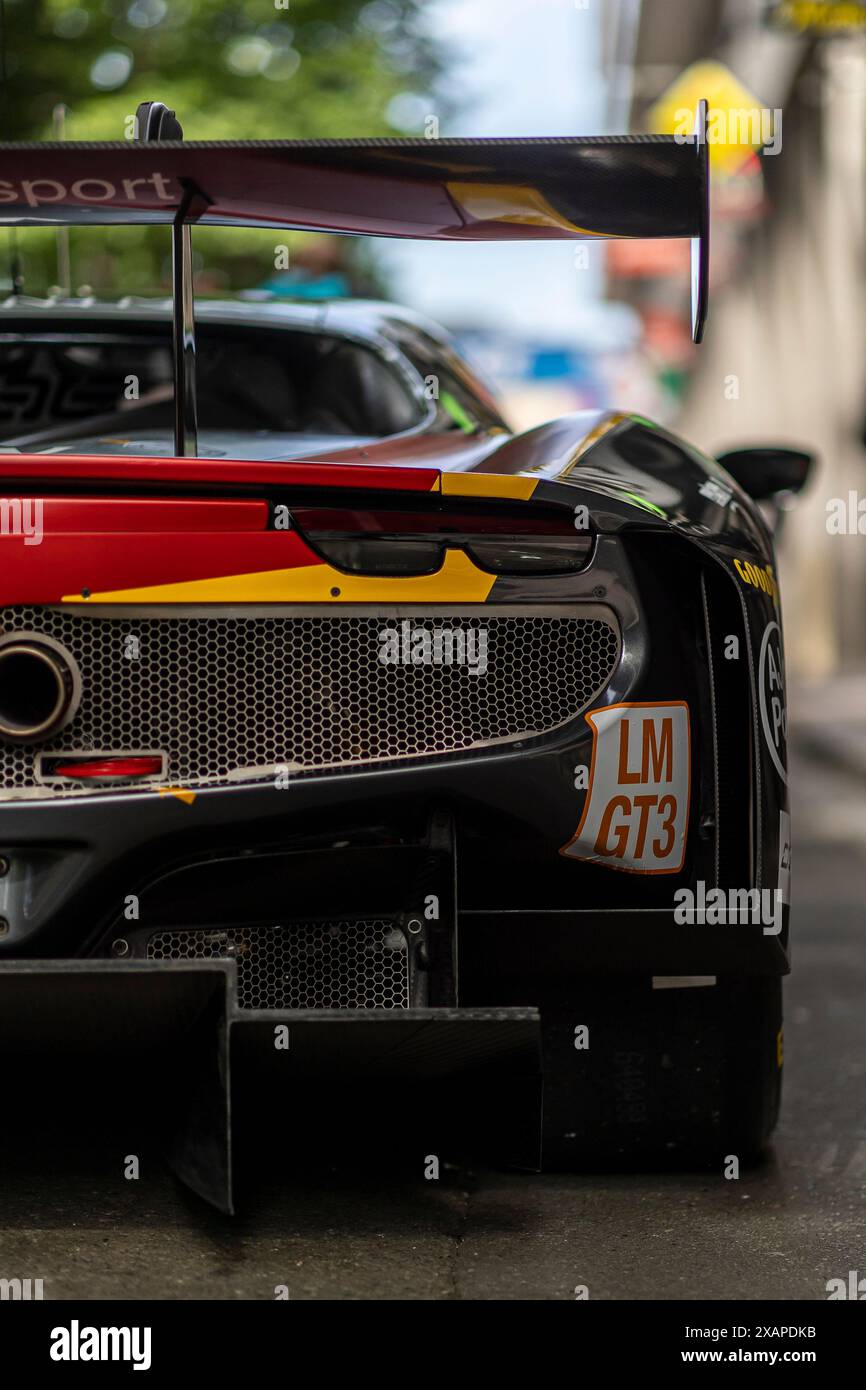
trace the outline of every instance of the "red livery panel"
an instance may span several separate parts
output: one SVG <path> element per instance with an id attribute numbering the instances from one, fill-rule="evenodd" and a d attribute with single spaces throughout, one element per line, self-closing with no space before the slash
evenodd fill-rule
<path id="1" fill-rule="evenodd" d="M 114 483 L 135 482 L 177 482 L 270 485 L 320 486 L 429 492 L 439 488 L 439 469 L 428 467 L 373 466 L 345 463 L 332 464 L 300 461 L 280 462 L 197 458 L 125 457 L 102 455 L 21 455 L 5 456 L 4 461 L 6 477 L 20 479 L 110 480 Z"/>

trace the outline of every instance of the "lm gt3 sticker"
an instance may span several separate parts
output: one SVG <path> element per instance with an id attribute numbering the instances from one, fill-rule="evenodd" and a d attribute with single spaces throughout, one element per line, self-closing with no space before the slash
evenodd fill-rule
<path id="1" fill-rule="evenodd" d="M 626 871 L 650 874 L 679 873 L 685 858 L 690 792 L 690 728 L 688 703 L 681 701 L 616 704 L 589 713 L 585 716 L 593 731 L 593 748 L 589 784 L 583 814 L 574 838 L 560 850 L 563 855 Z"/>

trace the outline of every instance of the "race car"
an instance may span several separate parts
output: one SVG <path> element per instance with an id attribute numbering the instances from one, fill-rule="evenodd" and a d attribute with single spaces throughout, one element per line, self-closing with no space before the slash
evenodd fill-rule
<path id="1" fill-rule="evenodd" d="M 708 190 L 705 109 L 694 136 L 502 141 L 184 142 L 170 112 L 155 104 L 141 111 L 138 143 L 3 146 L 0 219 L 22 225 L 165 222 L 173 227 L 173 300 L 9 299 L 0 310 L 0 1030 L 20 1058 L 85 1041 L 103 1059 L 135 1036 L 192 1056 L 208 1106 L 189 1103 L 175 1167 L 202 1196 L 231 1211 L 229 1067 L 252 1052 L 298 1077 L 383 1069 L 409 1078 L 466 1072 L 507 1109 L 509 1074 L 532 1080 L 530 1165 L 580 1168 L 719 1161 L 759 1153 L 776 1123 L 782 1062 L 781 977 L 787 972 L 790 863 L 783 645 L 772 533 L 781 498 L 802 488 L 812 461 L 802 450 L 746 449 L 715 459 L 638 414 L 582 411 L 520 433 L 442 329 L 395 305 L 345 301 L 299 305 L 265 296 L 192 306 L 189 230 L 195 222 L 434 237 L 692 236 L 694 328 L 700 338 L 706 313 Z"/>

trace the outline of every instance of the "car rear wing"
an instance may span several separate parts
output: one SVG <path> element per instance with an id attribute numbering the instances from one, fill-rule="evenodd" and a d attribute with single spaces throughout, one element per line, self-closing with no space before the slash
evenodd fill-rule
<path id="1" fill-rule="evenodd" d="M 186 229 L 193 225 L 255 227 L 440 240 L 480 240 L 690 238 L 692 242 L 692 331 L 695 342 L 701 340 L 707 309 L 709 181 L 705 102 L 700 102 L 694 134 L 548 138 L 198 142 L 162 138 L 182 133 L 173 113 L 156 102 L 138 108 L 138 140 L 101 143 L 0 144 L 0 223 L 15 226 L 166 224 L 175 227 L 175 346 L 179 371 L 192 368 L 191 274 Z M 184 393 L 177 390 L 179 443 L 194 427 L 194 403 L 180 419 Z"/>

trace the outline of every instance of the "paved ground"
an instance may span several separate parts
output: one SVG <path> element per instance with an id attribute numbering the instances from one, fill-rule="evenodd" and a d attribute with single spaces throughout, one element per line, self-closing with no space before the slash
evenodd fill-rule
<path id="1" fill-rule="evenodd" d="M 248 1192 L 245 1212 L 233 1222 L 212 1213 L 178 1187 L 154 1156 L 144 1154 L 140 1181 L 123 1180 L 117 1151 L 81 1149 L 74 1134 L 62 1131 L 52 1148 L 34 1155 L 26 1173 L 4 1173 L 0 1198 L 0 1277 L 42 1277 L 46 1297 L 273 1298 L 275 1285 L 287 1285 L 292 1298 L 572 1298 L 576 1284 L 587 1284 L 592 1298 L 824 1298 L 827 1279 L 866 1268 L 866 814 L 863 788 L 851 773 L 801 756 L 796 772 L 796 959 L 786 1003 L 786 1073 L 783 1118 L 772 1160 L 733 1183 L 698 1175 L 590 1177 L 530 1176 L 451 1168 L 438 1183 L 424 1181 L 419 1160 L 398 1148 L 371 1151 L 363 1135 L 349 1128 L 334 1166 L 299 1172 L 281 1150 L 271 1154 L 268 1177 Z M 84 1116 L 101 1093 L 96 1080 L 81 1096 Z"/>

